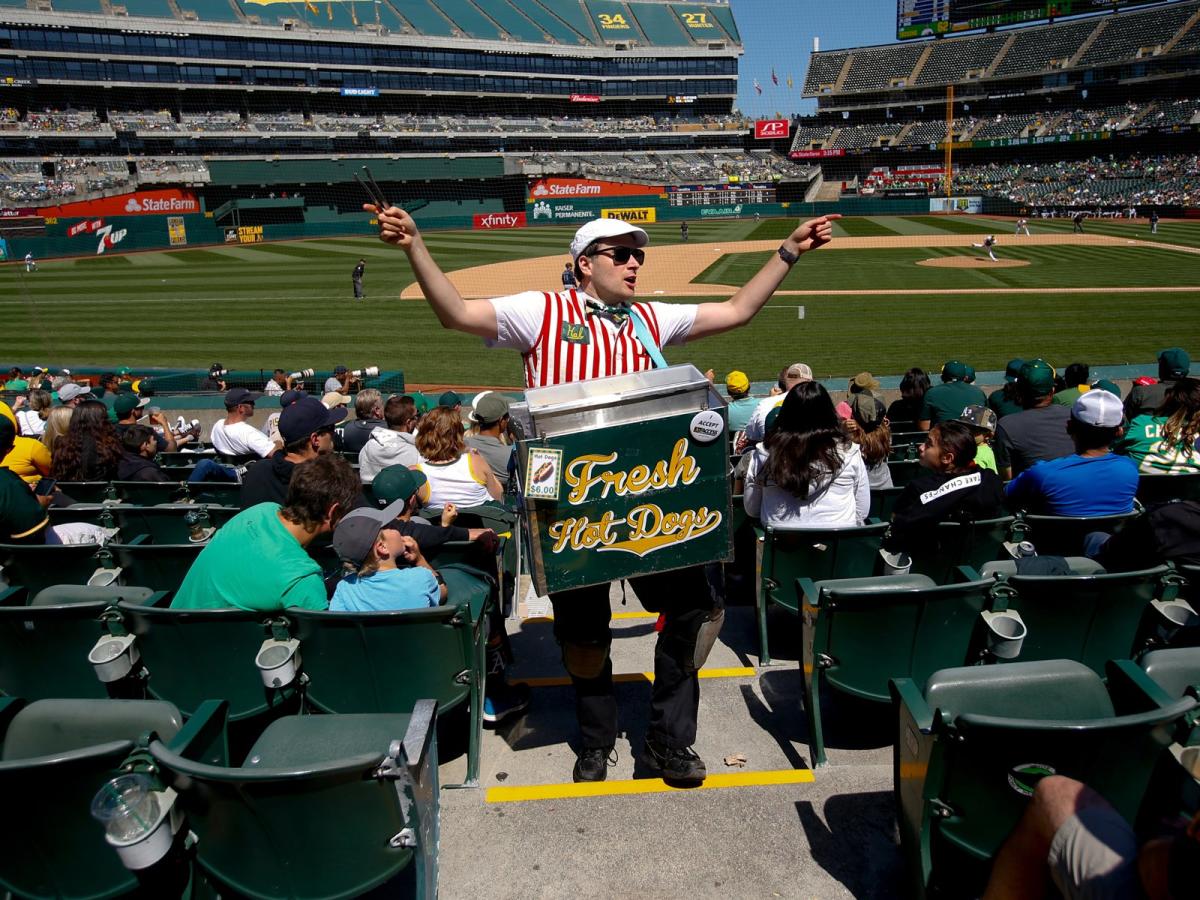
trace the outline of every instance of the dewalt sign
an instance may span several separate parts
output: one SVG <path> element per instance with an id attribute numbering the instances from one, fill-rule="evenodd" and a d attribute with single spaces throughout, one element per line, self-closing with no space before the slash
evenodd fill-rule
<path id="1" fill-rule="evenodd" d="M 613 218 L 636 224 L 656 223 L 656 209 L 651 207 L 640 207 L 638 208 L 603 209 L 600 214 L 602 218 Z"/>

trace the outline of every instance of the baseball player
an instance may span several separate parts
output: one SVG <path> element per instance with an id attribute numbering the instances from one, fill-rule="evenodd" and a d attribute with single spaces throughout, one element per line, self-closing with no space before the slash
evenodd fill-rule
<path id="1" fill-rule="evenodd" d="M 1014 234 L 1017 235 L 1021 234 L 1022 232 L 1027 235 L 1031 235 L 1027 218 L 1021 217 L 1017 220 Z"/>
<path id="2" fill-rule="evenodd" d="M 365 299 L 363 287 L 363 280 L 365 272 L 365 259 L 360 259 L 352 272 L 352 285 L 355 299 Z"/>
<path id="3" fill-rule="evenodd" d="M 435 262 L 410 214 L 395 206 L 382 210 L 367 204 L 363 209 L 377 216 L 381 240 L 404 250 L 423 294 L 444 327 L 480 336 L 488 346 L 514 349 L 522 354 L 527 388 L 649 370 L 663 363 L 659 348 L 729 331 L 748 323 L 766 303 L 801 255 L 831 242 L 833 214 L 801 223 L 754 276 L 727 301 L 693 304 L 634 301 L 641 268 L 646 264 L 647 233 L 637 225 L 612 218 L 595 219 L 579 228 L 569 246 L 579 287 L 558 292 L 531 291 L 493 299 L 465 300 Z M 723 602 L 710 586 L 703 566 L 629 579 L 645 608 L 661 613 L 648 731 L 641 758 L 648 769 L 672 784 L 697 785 L 706 778 L 706 767 L 694 750 L 699 699 L 698 671 L 723 622 Z M 584 782 L 603 781 L 614 761 L 618 724 L 612 677 L 609 584 L 603 584 L 552 594 L 555 636 L 575 689 L 580 738 L 573 779 Z"/>
<path id="4" fill-rule="evenodd" d="M 25 267 L 25 271 L 28 273 L 37 270 L 37 265 L 31 252 L 27 252 L 24 259 Z"/>
<path id="5" fill-rule="evenodd" d="M 996 243 L 994 235 L 987 235 L 982 243 L 972 243 L 972 247 L 986 250 L 989 256 L 992 261 L 998 261 L 998 260 L 994 253 L 993 249 Z"/>

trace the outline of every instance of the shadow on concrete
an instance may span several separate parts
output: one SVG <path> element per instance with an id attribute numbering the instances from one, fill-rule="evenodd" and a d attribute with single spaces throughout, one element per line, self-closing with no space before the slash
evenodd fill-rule
<path id="1" fill-rule="evenodd" d="M 905 875 L 903 861 L 896 836 L 895 811 L 892 792 L 883 791 L 833 795 L 825 801 L 820 814 L 810 801 L 797 801 L 796 808 L 813 860 L 857 898 L 888 900 L 905 896 L 904 885 Z"/>
<path id="2" fill-rule="evenodd" d="M 820 711 L 826 749 L 875 749 L 892 745 L 894 739 L 894 718 L 889 704 L 873 702 L 833 691 L 823 684 L 820 699 Z M 806 743 L 809 739 L 806 716 L 803 707 L 802 681 L 798 667 L 763 672 L 759 680 L 760 690 L 773 715 L 776 727 L 767 730 L 783 745 L 788 739 Z"/>

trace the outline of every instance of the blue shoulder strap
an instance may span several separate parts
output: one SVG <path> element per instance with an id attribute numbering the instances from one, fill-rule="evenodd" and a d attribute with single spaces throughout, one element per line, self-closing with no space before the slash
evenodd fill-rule
<path id="1" fill-rule="evenodd" d="M 634 307 L 630 304 L 627 308 L 637 338 L 646 350 L 656 368 L 667 368 L 668 364 L 654 340 L 649 329 Z"/>

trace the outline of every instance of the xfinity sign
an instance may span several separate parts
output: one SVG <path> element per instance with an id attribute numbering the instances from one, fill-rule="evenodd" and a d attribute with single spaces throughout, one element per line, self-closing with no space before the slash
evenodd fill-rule
<path id="1" fill-rule="evenodd" d="M 500 213 L 476 214 L 473 218 L 473 228 L 483 230 L 519 228 L 526 226 L 526 213 L 522 211 L 514 213 Z"/>

